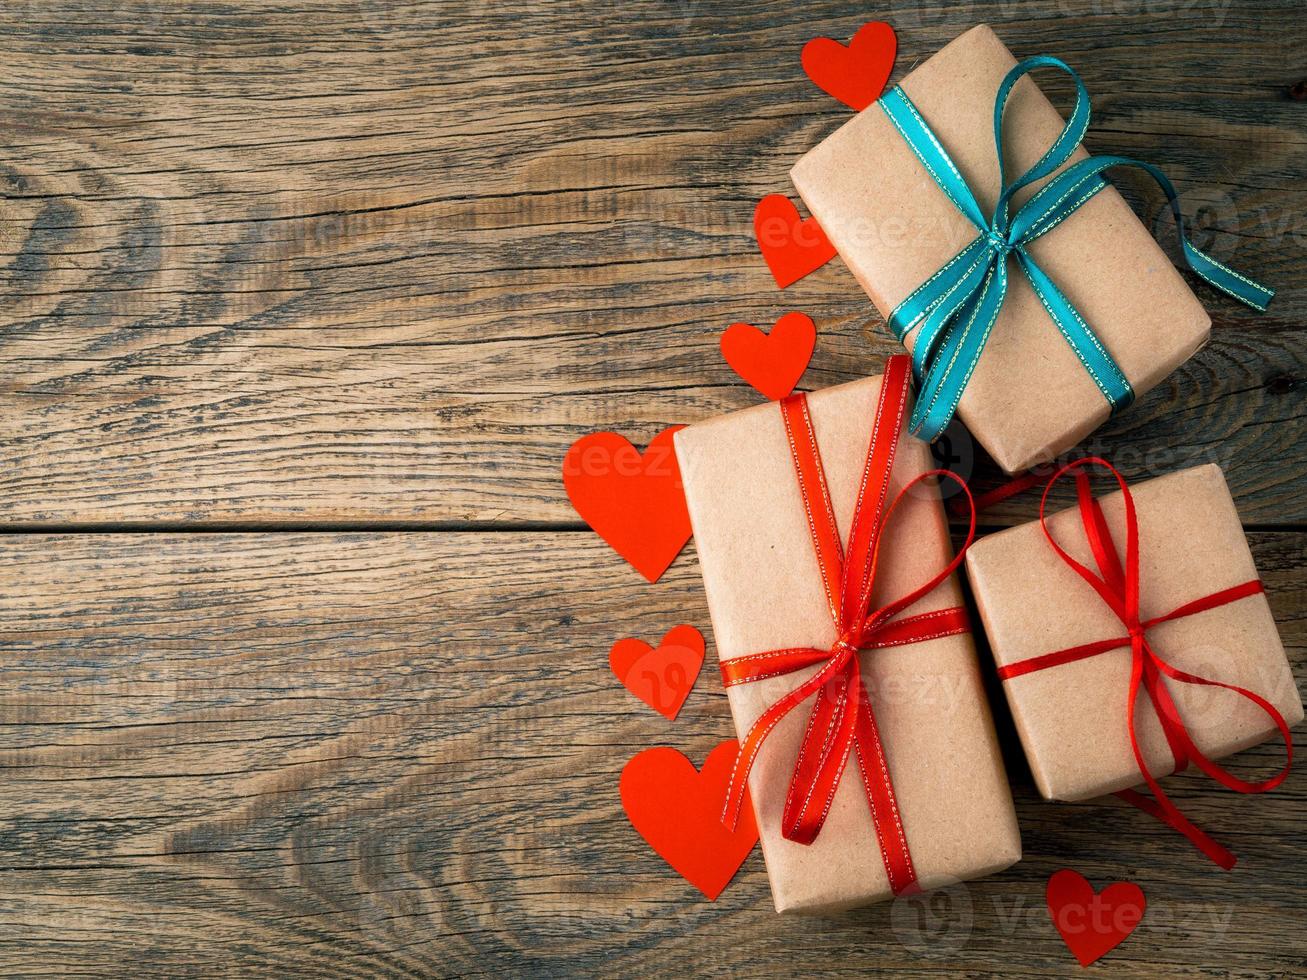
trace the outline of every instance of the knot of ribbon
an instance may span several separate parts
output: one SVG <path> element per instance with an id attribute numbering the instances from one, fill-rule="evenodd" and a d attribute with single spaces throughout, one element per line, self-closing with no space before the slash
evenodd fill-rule
<path id="1" fill-rule="evenodd" d="M 991 250 L 1001 256 L 1005 256 L 1023 246 L 1009 241 L 1002 235 L 992 229 L 986 232 L 986 239 Z"/>
<path id="2" fill-rule="evenodd" d="M 1153 799 L 1131 789 L 1115 794 L 1179 831 L 1216 864 L 1228 870 L 1235 865 L 1235 856 L 1188 820 L 1163 791 L 1145 762 L 1136 731 L 1136 704 L 1141 690 L 1151 699 L 1175 763 L 1175 771 L 1183 771 L 1191 763 L 1223 785 L 1240 793 L 1262 793 L 1277 787 L 1289 773 L 1292 761 L 1292 740 L 1284 716 L 1264 697 L 1241 687 L 1189 673 L 1170 664 L 1152 646 L 1147 632 L 1157 625 L 1196 614 L 1264 592 L 1258 578 L 1188 602 L 1160 616 L 1140 620 L 1139 537 L 1134 502 L 1124 478 L 1107 461 L 1089 456 L 1060 468 L 1046 487 L 1040 505 L 1040 521 L 1046 538 L 1059 557 L 1100 596 L 1126 629 L 1126 635 L 1075 646 L 1000 667 L 997 675 L 1004 681 L 1129 646 L 1132 657 L 1127 703 L 1126 728 L 1136 763 Z M 1257 705 L 1277 726 L 1286 746 L 1286 764 L 1277 774 L 1259 782 L 1243 781 L 1208 758 L 1195 744 L 1163 678 L 1179 683 L 1225 689 Z M 1054 484 L 1070 472 L 1075 477 L 1079 512 L 1097 572 L 1076 561 L 1054 539 L 1045 520 L 1045 507 Z M 1124 566 L 1119 556 L 1101 507 L 1092 495 L 1086 467 L 1103 467 L 1114 477 L 1122 493 L 1126 533 Z"/>
<path id="3" fill-rule="evenodd" d="M 1057 58 L 1042 56 L 1021 61 L 1005 77 L 997 93 L 993 118 L 994 138 L 999 167 L 1000 194 L 993 215 L 988 219 L 952 159 L 901 87 L 894 87 L 878 103 L 936 184 L 976 229 L 979 235 L 908 296 L 889 315 L 889 325 L 901 342 L 917 330 L 911 361 L 918 384 L 918 398 L 910 423 L 911 432 L 933 442 L 946 428 L 982 354 L 1009 288 L 1007 258 L 1013 254 L 1054 325 L 1066 340 L 1114 412 L 1128 405 L 1135 395 L 1127 378 L 1086 321 L 1030 254 L 1026 246 L 1059 225 L 1107 185 L 1101 172 L 1116 166 L 1140 167 L 1157 181 L 1167 198 L 1175 220 L 1181 253 L 1188 267 L 1208 284 L 1262 313 L 1275 293 L 1198 250 L 1186 239 L 1177 193 L 1165 175 L 1152 165 L 1121 156 L 1095 156 L 1079 161 L 1052 178 L 1011 215 L 1012 197 L 1024 187 L 1054 174 L 1076 151 L 1089 125 L 1090 105 L 1087 90 L 1074 70 Z M 1004 109 L 1014 86 L 1021 77 L 1038 68 L 1056 68 L 1071 76 L 1077 91 L 1074 110 L 1059 135 L 1037 163 L 1011 182 L 1004 178 L 1002 128 Z"/>
<path id="4" fill-rule="evenodd" d="M 748 775 L 766 738 L 788 713 L 810 697 L 816 697 L 794 767 L 780 825 L 784 838 L 807 845 L 818 837 L 850 756 L 856 757 L 891 888 L 897 895 L 915 887 L 916 877 L 871 702 L 862 675 L 859 651 L 907 644 L 970 631 L 965 609 L 954 607 L 898 618 L 898 614 L 932 591 L 955 571 L 975 533 L 974 509 L 965 544 L 941 572 L 910 593 L 874 610 L 870 609 L 885 525 L 906 495 L 920 482 L 937 475 L 957 481 L 970 500 L 969 488 L 953 474 L 938 470 L 922 473 L 902 488 L 886 506 L 896 451 L 908 396 L 911 364 L 902 354 L 887 360 L 847 545 L 842 546 L 805 395 L 797 394 L 779 402 L 825 595 L 837 639 L 829 648 L 785 648 L 738 657 L 720 664 L 724 684 L 730 687 L 815 667 L 819 668 L 763 712 L 743 740 L 730 780 L 722 818 L 729 828 L 737 825 Z"/>

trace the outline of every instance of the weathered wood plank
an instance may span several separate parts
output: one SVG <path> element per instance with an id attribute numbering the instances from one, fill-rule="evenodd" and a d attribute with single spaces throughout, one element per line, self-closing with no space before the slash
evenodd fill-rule
<path id="1" fill-rule="evenodd" d="M 814 314 L 822 334 L 805 386 L 820 387 L 874 371 L 894 345 L 838 262 L 780 294 L 757 256 L 749 225 L 754 201 L 787 185 L 788 165 L 846 116 L 802 77 L 796 53 L 814 33 L 848 36 L 864 15 L 843 3 L 631 3 L 617 19 L 604 4 L 321 1 L 312 5 L 62 1 L 8 3 L 0 11 L 0 120 L 6 132 L 0 207 L 0 519 L 11 527 L 104 522 L 396 521 L 573 522 L 557 476 L 563 451 L 580 433 L 608 426 L 643 441 L 668 423 L 692 421 L 755 401 L 717 356 L 717 334 L 734 319 L 768 322 L 791 307 Z M 991 20 L 1017 52 L 1052 52 L 1076 64 L 1096 98 L 1093 146 L 1158 161 L 1180 185 L 1203 244 L 1282 289 L 1271 316 L 1255 318 L 1218 297 L 1205 297 L 1218 323 L 1212 346 L 1095 440 L 1095 446 L 1139 462 L 1135 476 L 1160 452 L 1166 468 L 1214 457 L 1224 461 L 1248 522 L 1305 523 L 1303 376 L 1307 303 L 1307 137 L 1286 88 L 1302 77 L 1307 28 L 1292 2 L 1023 3 L 893 4 L 880 12 L 901 30 L 900 74 L 975 21 Z M 1161 232 L 1157 195 L 1127 184 Z"/>
<path id="2" fill-rule="evenodd" d="M 696 562 L 682 559 L 657 586 L 646 586 L 589 534 L 360 534 L 12 535 L 0 537 L 0 972 L 33 976 L 293 974 L 298 976 L 763 974 L 1000 972 L 1014 976 L 1079 972 L 1041 912 L 1044 882 L 1053 870 L 1071 865 L 1101 884 L 1126 877 L 1143 885 L 1151 906 L 1141 929 L 1103 965 L 1118 975 L 1208 976 L 1213 966 L 1242 975 L 1301 972 L 1307 832 L 1301 817 L 1307 786 L 1302 766 L 1270 797 L 1240 798 L 1195 777 L 1172 780 L 1184 808 L 1242 856 L 1234 874 L 1217 873 L 1168 830 L 1126 807 L 1040 803 L 1016 751 L 1009 752 L 1028 857 L 1007 873 L 959 888 L 933 905 L 886 905 L 813 922 L 774 916 L 758 853 L 715 905 L 702 900 L 643 845 L 622 816 L 615 793 L 621 765 L 643 747 L 671 743 L 698 760 L 731 729 L 719 681 L 706 669 L 678 722 L 668 723 L 626 695 L 607 671 L 607 646 L 620 635 L 654 636 L 683 620 L 709 631 Z M 1307 534 L 1266 531 L 1251 538 L 1299 678 L 1307 661 Z M 1247 771 L 1272 767 L 1277 756 L 1269 747 L 1247 753 Z M 1012 750 L 1014 733 L 1000 711 L 1001 734 Z"/>

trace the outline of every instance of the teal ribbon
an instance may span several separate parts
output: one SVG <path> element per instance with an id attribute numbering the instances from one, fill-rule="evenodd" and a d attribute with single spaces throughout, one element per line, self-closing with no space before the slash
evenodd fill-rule
<path id="1" fill-rule="evenodd" d="M 1096 156 L 1075 163 L 1049 181 L 1010 217 L 1011 200 L 1019 190 L 1058 171 L 1080 144 L 1089 124 L 1090 106 L 1087 90 L 1076 72 L 1059 59 L 1043 56 L 1023 60 L 1008 73 L 997 92 L 993 121 L 1001 192 L 992 217 L 986 219 L 974 195 L 939 141 L 902 89 L 896 86 L 878 103 L 935 182 L 977 230 L 979 235 L 892 311 L 888 321 L 899 341 L 918 330 L 912 357 L 918 392 L 909 430 L 931 442 L 945 430 L 982 354 L 1007 293 L 1009 256 L 1014 256 L 1051 319 L 1115 413 L 1135 397 L 1129 381 L 1081 315 L 1026 250 L 1030 243 L 1052 230 L 1107 185 L 1101 172 L 1116 166 L 1142 167 L 1164 190 L 1175 219 L 1182 254 L 1189 268 L 1212 286 L 1256 310 L 1264 311 L 1275 292 L 1232 270 L 1194 247 L 1185 237 L 1176 190 L 1163 173 L 1149 164 L 1119 156 Z M 1004 181 L 1002 123 L 1006 103 L 1015 83 L 1031 70 L 1055 67 L 1071 76 L 1076 88 L 1075 108 L 1057 139 L 1033 167 L 1011 182 Z"/>

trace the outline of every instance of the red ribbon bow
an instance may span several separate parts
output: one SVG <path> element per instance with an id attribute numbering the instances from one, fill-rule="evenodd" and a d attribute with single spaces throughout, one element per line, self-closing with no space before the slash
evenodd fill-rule
<path id="1" fill-rule="evenodd" d="M 956 570 L 975 533 L 974 510 L 965 544 L 946 568 L 923 586 L 873 612 L 869 609 L 884 526 L 905 495 L 918 483 L 934 475 L 955 479 L 971 499 L 965 483 L 949 472 L 936 470 L 918 475 L 884 508 L 907 400 L 910 371 L 910 358 L 899 354 L 887 360 L 847 547 L 842 548 L 805 395 L 793 395 L 779 402 L 837 640 L 829 649 L 805 648 L 780 649 L 736 658 L 720 664 L 726 687 L 783 675 L 819 664 L 821 669 L 769 707 L 758 719 L 743 741 L 729 784 L 722 822 L 733 828 L 738 821 L 748 775 L 764 741 L 786 714 L 813 694 L 817 694 L 794 769 L 782 817 L 782 836 L 800 843 L 811 843 L 819 834 L 852 751 L 856 757 L 892 891 L 899 894 L 915 886 L 916 877 L 872 707 L 861 674 L 858 651 L 907 644 L 970 631 L 964 608 L 954 607 L 894 620 L 895 616 L 934 589 Z"/>
<path id="2" fill-rule="evenodd" d="M 1291 736 L 1285 719 L 1269 701 L 1246 689 L 1185 672 L 1164 661 L 1151 646 L 1146 632 L 1156 625 L 1212 609 L 1264 591 L 1259 580 L 1255 579 L 1189 602 L 1165 614 L 1141 622 L 1139 611 L 1139 543 L 1135 506 L 1125 480 L 1115 468 L 1098 457 L 1086 457 L 1062 467 L 1048 483 L 1040 503 L 1040 523 L 1046 537 L 1058 556 L 1095 590 L 1126 628 L 1126 635 L 1076 646 L 998 668 L 999 677 L 1004 680 L 1130 646 L 1132 661 L 1127 708 L 1127 729 L 1136 763 L 1155 800 L 1131 789 L 1115 794 L 1178 830 L 1215 863 L 1228 871 L 1236 862 L 1234 855 L 1189 821 L 1164 793 L 1145 763 L 1136 733 L 1135 706 L 1141 688 L 1147 693 L 1155 708 L 1175 762 L 1175 772 L 1185 769 L 1190 762 L 1225 786 L 1241 793 L 1263 793 L 1278 786 L 1289 773 L 1292 760 Z M 1242 780 L 1210 760 L 1194 743 L 1161 676 L 1177 682 L 1227 689 L 1256 704 L 1273 720 L 1284 738 L 1287 756 L 1284 768 L 1276 775 L 1257 783 Z M 1054 540 L 1044 519 L 1049 494 L 1058 479 L 1074 471 L 1080 514 L 1099 575 L 1075 560 Z M 1123 569 L 1101 508 L 1090 489 L 1086 466 L 1102 466 L 1113 475 L 1123 494 L 1126 529 L 1125 565 Z"/>

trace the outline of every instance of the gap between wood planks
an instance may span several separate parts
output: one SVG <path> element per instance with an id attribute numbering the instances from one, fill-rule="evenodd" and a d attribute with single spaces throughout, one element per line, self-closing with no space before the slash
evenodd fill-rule
<path id="1" fill-rule="evenodd" d="M 334 522 L 252 521 L 178 522 L 174 521 L 93 523 L 63 523 L 17 522 L 0 526 L 0 537 L 31 534 L 59 535 L 151 534 L 348 533 L 465 533 L 469 534 L 500 533 L 593 533 L 584 522 L 432 521 L 363 521 Z M 1242 524 L 1245 533 L 1307 533 L 1307 524 L 1276 524 L 1255 522 Z M 976 538 L 1012 527 L 1013 523 L 986 524 L 977 522 Z M 950 529 L 959 536 L 965 532 L 966 522 L 950 519 Z"/>

